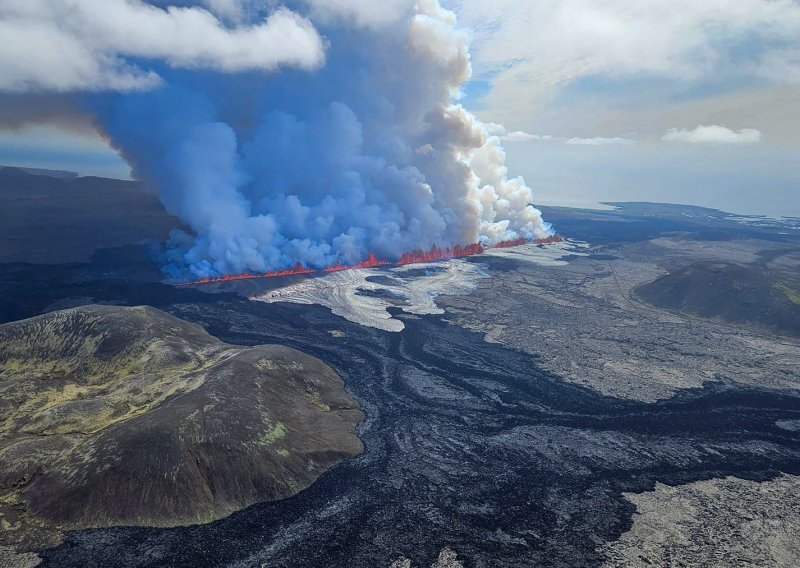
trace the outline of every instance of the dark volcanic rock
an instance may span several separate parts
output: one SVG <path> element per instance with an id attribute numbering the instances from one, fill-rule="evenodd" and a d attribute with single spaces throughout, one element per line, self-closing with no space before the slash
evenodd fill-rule
<path id="1" fill-rule="evenodd" d="M 88 262 L 95 251 L 104 247 L 119 247 L 146 241 L 160 242 L 168 239 L 169 231 L 179 224 L 178 220 L 168 215 L 155 195 L 144 190 L 135 182 L 91 177 L 56 177 L 32 173 L 14 168 L 0 168 L 0 263 L 24 262 L 42 264 L 54 264 L 68 262 Z"/>
<path id="2" fill-rule="evenodd" d="M 204 329 L 149 307 L 87 306 L 0 326 L 0 513 L 16 529 L 0 531 L 0 544 L 28 545 L 52 541 L 57 535 L 36 533 L 40 528 L 53 529 L 130 525 L 170 526 L 212 521 L 256 502 L 284 498 L 304 489 L 332 465 L 362 452 L 363 446 L 353 431 L 363 415 L 335 372 L 320 361 L 291 348 L 273 345 L 246 347 L 228 345 L 207 334 Z"/>
<path id="3" fill-rule="evenodd" d="M 288 499 L 258 504 L 214 523 L 173 529 L 128 527 L 70 532 L 64 545 L 40 553 L 46 567 L 171 567 L 386 568 L 403 555 L 416 567 L 431 566 L 447 546 L 470 568 L 492 568 L 601 566 L 605 559 L 602 545 L 628 530 L 635 507 L 622 494 L 652 490 L 656 481 L 672 485 L 727 475 L 750 479 L 775 477 L 777 471 L 799 474 L 800 438 L 775 422 L 797 419 L 798 398 L 792 394 L 712 387 L 653 404 L 604 397 L 543 372 L 529 355 L 508 349 L 433 316 L 406 318 L 403 332 L 389 333 L 348 322 L 321 307 L 218 299 L 204 304 L 188 302 L 164 307 L 183 318 L 203 322 L 216 335 L 231 343 L 284 342 L 327 361 L 344 379 L 368 416 L 358 431 L 366 446 L 365 453 L 330 470 L 308 489 Z"/>

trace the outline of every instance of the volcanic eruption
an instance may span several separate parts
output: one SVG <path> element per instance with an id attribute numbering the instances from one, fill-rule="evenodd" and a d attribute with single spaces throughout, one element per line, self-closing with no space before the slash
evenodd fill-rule
<path id="1" fill-rule="evenodd" d="M 500 140 L 459 102 L 471 72 L 467 34 L 458 28 L 455 15 L 433 0 L 389 0 L 380 3 L 295 0 L 256 3 L 249 0 L 110 0 L 80 4 L 66 17 L 56 3 L 35 5 L 51 21 L 70 21 L 62 30 L 66 37 L 74 36 L 96 61 L 98 78 L 86 76 L 77 96 L 81 108 L 131 165 L 133 176 L 158 193 L 168 212 L 182 219 L 183 229 L 173 231 L 165 256 L 167 274 L 178 280 L 230 278 L 393 263 L 475 254 L 479 247 L 547 238 L 553 233 L 533 204 L 533 194 L 522 178 L 509 177 Z M 35 79 L 39 90 L 75 89 L 46 76 Z M 105 17 L 118 11 L 129 24 L 109 29 Z M 33 11 L 16 2 L 17 17 L 28 18 Z"/>
<path id="2" fill-rule="evenodd" d="M 404 253 L 400 258 L 395 261 L 382 260 L 370 253 L 367 258 L 352 265 L 343 264 L 338 260 L 333 264 L 323 268 L 320 272 L 325 273 L 338 272 L 357 269 L 374 268 L 385 266 L 396 266 L 439 261 L 454 258 L 461 258 L 483 254 L 486 250 L 481 244 L 474 244 L 464 247 L 457 245 L 453 247 L 439 248 L 434 245 L 430 251 L 416 251 Z M 315 270 L 306 268 L 302 263 L 298 262 L 293 268 L 283 270 L 260 273 L 253 273 L 229 274 L 180 282 L 179 285 L 191 285 L 217 283 L 233 281 L 315 274 Z M 492 248 L 509 248 L 529 244 L 526 240 L 521 237 L 517 239 L 499 242 Z M 552 235 L 541 239 L 537 239 L 532 243 L 540 245 L 562 242 L 563 238 L 558 235 Z"/>

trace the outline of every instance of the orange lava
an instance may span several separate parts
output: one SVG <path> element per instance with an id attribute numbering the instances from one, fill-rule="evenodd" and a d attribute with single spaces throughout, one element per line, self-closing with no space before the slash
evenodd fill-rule
<path id="1" fill-rule="evenodd" d="M 493 248 L 508 248 L 512 247 L 521 246 L 528 243 L 524 238 L 520 237 L 520 238 L 512 240 L 508 240 L 499 242 Z"/>
<path id="2" fill-rule="evenodd" d="M 457 245 L 453 247 L 440 248 L 434 245 L 429 251 L 417 251 L 404 253 L 397 261 L 393 262 L 379 259 L 374 254 L 370 253 L 367 258 L 353 265 L 345 265 L 338 261 L 334 264 L 319 271 L 307 268 L 299 262 L 293 268 L 284 270 L 259 273 L 247 273 L 214 277 L 179 283 L 179 285 L 185 286 L 198 284 L 221 283 L 233 281 L 301 275 L 313 274 L 321 272 L 328 273 L 361 268 L 370 268 L 393 265 L 398 266 L 472 256 L 484 253 L 486 249 L 481 244 L 472 244 L 464 247 Z M 524 238 L 499 242 L 492 248 L 507 248 L 521 246 L 528 243 Z M 555 235 L 541 239 L 536 239 L 533 244 L 551 244 L 563 241 L 562 237 Z"/>
<path id="3" fill-rule="evenodd" d="M 544 238 L 536 239 L 533 244 L 552 244 L 556 243 L 563 242 L 563 237 L 558 235 L 554 235 Z"/>
<path id="4" fill-rule="evenodd" d="M 441 249 L 434 245 L 429 252 L 421 251 L 417 251 L 404 253 L 394 264 L 399 265 L 403 265 L 427 262 L 482 254 L 485 250 L 481 244 L 473 244 L 462 248 L 458 245 Z"/>
<path id="5" fill-rule="evenodd" d="M 372 268 L 380 266 L 390 265 L 391 263 L 388 261 L 378 259 L 374 254 L 370 253 L 366 259 L 360 262 L 353 266 L 353 268 Z"/>
<path id="6" fill-rule="evenodd" d="M 181 283 L 183 285 L 202 284 L 215 283 L 263 278 L 311 274 L 317 271 L 305 267 L 299 262 L 292 268 L 279 271 L 273 271 L 261 273 L 245 273 L 233 275 L 224 275 L 217 277 L 207 278 Z"/>
<path id="7" fill-rule="evenodd" d="M 342 264 L 339 260 L 334 264 L 329 266 L 322 269 L 323 272 L 336 272 L 348 270 L 352 269 L 352 266 Z"/>

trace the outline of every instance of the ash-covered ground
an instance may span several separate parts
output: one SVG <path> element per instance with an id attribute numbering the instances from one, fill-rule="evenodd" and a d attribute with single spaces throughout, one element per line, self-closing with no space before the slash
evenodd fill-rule
<path id="1" fill-rule="evenodd" d="M 797 499 L 790 476 L 800 476 L 800 397 L 796 372 L 797 339 L 760 324 L 735 323 L 651 306 L 635 294 L 636 287 L 713 253 L 746 265 L 764 261 L 776 270 L 775 285 L 794 287 L 792 251 L 798 240 L 773 228 L 760 229 L 753 246 L 750 231 L 713 216 L 691 222 L 665 211 L 643 223 L 634 215 L 566 212 L 563 231 L 591 246 L 562 262 L 538 263 L 509 254 L 474 259 L 482 268 L 474 286 L 434 299 L 440 313 L 408 314 L 400 304 L 386 310 L 403 328 L 392 332 L 347 320 L 321 305 L 255 302 L 243 296 L 258 293 L 252 282 L 231 291 L 182 289 L 119 275 L 112 266 L 12 267 L 0 274 L 4 318 L 18 318 L 73 303 L 99 302 L 149 304 L 204 326 L 223 341 L 243 345 L 281 343 L 321 358 L 340 374 L 367 416 L 359 429 L 366 453 L 332 469 L 308 489 L 286 500 L 259 504 L 208 525 L 176 529 L 116 528 L 68 533 L 63 546 L 40 552 L 46 566 L 119 566 L 388 567 L 402 555 L 416 566 L 429 566 L 448 548 L 468 567 L 601 566 L 625 559 L 626 565 L 644 565 L 645 560 L 625 555 L 650 533 L 635 514 L 638 507 L 690 503 L 697 509 L 691 516 L 673 510 L 674 525 L 715 534 L 719 511 L 748 511 L 754 488 L 767 481 L 771 500 L 757 511 L 780 522 L 797 508 L 779 504 Z M 647 543 L 648 560 L 662 566 L 677 558 L 694 566 L 724 542 L 700 539 L 681 549 L 671 539 L 666 557 L 657 543 Z M 725 478 L 718 500 L 697 498 L 698 483 Z M 699 242 L 673 254 L 657 239 L 684 240 Z M 664 499 L 664 484 L 687 494 L 679 499 Z M 722 240 L 719 226 L 740 236 Z M 49 283 L 34 294 L 31 282 Z"/>

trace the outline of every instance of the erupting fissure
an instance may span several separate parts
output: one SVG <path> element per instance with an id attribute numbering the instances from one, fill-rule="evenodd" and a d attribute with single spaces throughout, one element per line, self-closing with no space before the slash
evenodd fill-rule
<path id="1" fill-rule="evenodd" d="M 399 259 L 394 262 L 380 259 L 371 253 L 361 262 L 351 265 L 343 265 L 340 261 L 319 271 L 307 268 L 300 261 L 291 269 L 254 274 L 247 273 L 206 278 L 185 282 L 176 283 L 183 286 L 255 279 L 326 273 L 365 268 L 373 268 L 383 266 L 400 266 L 473 256 L 483 254 L 486 249 L 480 244 L 472 244 L 464 247 L 457 245 L 453 247 L 440 248 L 435 245 L 428 251 L 417 251 L 404 253 Z M 529 243 L 524 238 L 499 242 L 491 248 L 510 248 L 524 245 Z M 557 243 L 563 241 L 562 236 L 555 235 L 536 240 L 531 243 L 539 245 Z"/>
<path id="2" fill-rule="evenodd" d="M 512 240 L 501 241 L 496 244 L 494 248 L 507 248 L 519 246 L 526 244 L 526 240 L 521 237 L 516 239 Z"/>
<path id="3" fill-rule="evenodd" d="M 327 267 L 323 269 L 323 272 L 334 272 L 362 268 L 372 268 L 392 264 L 391 262 L 378 259 L 374 254 L 370 253 L 366 259 L 353 265 L 346 265 L 337 260 L 335 264 Z"/>

